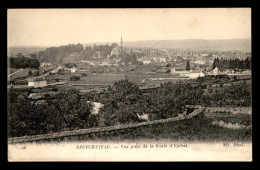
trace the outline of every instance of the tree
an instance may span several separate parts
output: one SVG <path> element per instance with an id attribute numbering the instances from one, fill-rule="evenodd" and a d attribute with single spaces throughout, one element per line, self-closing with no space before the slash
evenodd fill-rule
<path id="1" fill-rule="evenodd" d="M 30 76 L 32 75 L 32 71 L 30 69 L 28 72 L 29 77 Z"/>
<path id="2" fill-rule="evenodd" d="M 78 66 L 74 63 L 65 63 L 65 66 L 69 68 L 76 67 Z"/>
<path id="3" fill-rule="evenodd" d="M 75 75 L 72 76 L 68 79 L 71 81 L 79 81 L 80 79 L 80 77 Z"/>
<path id="4" fill-rule="evenodd" d="M 113 43 L 111 46 L 112 49 L 117 46 L 119 45 L 117 43 Z"/>
<path id="5" fill-rule="evenodd" d="M 48 114 L 50 113 L 50 109 L 48 106 L 44 105 L 39 105 L 33 104 L 26 98 L 18 98 L 15 103 L 11 103 L 9 104 L 8 115 L 8 131 L 10 136 L 16 136 L 33 135 L 46 133 L 48 132 L 47 125 L 49 123 L 48 118 Z"/>
<path id="6" fill-rule="evenodd" d="M 30 54 L 31 59 L 37 59 L 37 55 L 35 54 Z"/>
<path id="7" fill-rule="evenodd" d="M 171 67 L 171 64 L 169 63 L 165 65 L 167 66 L 165 67 Z"/>
<path id="8" fill-rule="evenodd" d="M 65 127 L 70 129 L 77 128 L 87 128 L 91 122 L 89 122 L 91 113 L 93 108 L 93 104 L 87 101 L 84 97 L 80 95 L 79 91 L 75 89 L 71 89 L 62 91 L 56 96 L 57 100 L 54 101 L 54 105 L 56 108 L 59 114 L 63 119 L 65 123 Z"/>
<path id="9" fill-rule="evenodd" d="M 10 60 L 10 67 L 13 68 L 33 68 L 38 69 L 40 65 L 39 61 L 37 60 L 39 59 L 32 59 L 27 57 L 21 56 L 20 56 L 16 58 L 11 57 Z"/>
<path id="10" fill-rule="evenodd" d="M 137 122 L 138 120 L 136 112 L 142 112 L 139 110 L 145 108 L 143 107 L 137 107 L 140 102 L 142 95 L 141 97 L 141 92 L 139 88 L 136 83 L 130 82 L 126 77 L 126 79 L 115 82 L 113 86 L 109 87 L 105 94 L 100 101 L 100 102 L 104 104 L 104 106 L 100 111 L 100 123 L 102 126 L 106 125 L 126 124 L 124 123 Z"/>
<path id="11" fill-rule="evenodd" d="M 80 52 L 84 50 L 82 44 L 76 44 L 78 45 L 72 44 L 68 44 L 70 45 L 66 45 L 57 47 L 52 47 L 46 49 L 46 50 L 38 52 L 38 58 L 40 62 L 48 62 L 57 63 L 62 62 L 64 58 L 75 52 L 79 53 Z"/>
<path id="12" fill-rule="evenodd" d="M 189 61 L 187 61 L 186 66 L 186 71 L 190 71 L 190 65 Z"/>
<path id="13" fill-rule="evenodd" d="M 245 60 L 244 64 L 245 66 L 244 65 L 245 69 L 247 69 L 251 70 L 251 62 L 249 57 L 248 56 Z"/>
<path id="14" fill-rule="evenodd" d="M 35 69 L 39 68 L 40 64 L 38 60 L 36 59 L 31 59 L 29 62 L 30 69 L 31 68 L 37 68 Z"/>

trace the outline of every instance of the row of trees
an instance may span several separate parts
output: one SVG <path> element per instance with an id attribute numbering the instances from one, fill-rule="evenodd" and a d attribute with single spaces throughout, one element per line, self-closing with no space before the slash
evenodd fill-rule
<path id="1" fill-rule="evenodd" d="M 90 59 L 94 56 L 97 55 L 97 52 L 100 52 L 100 57 L 104 59 L 105 58 L 109 55 L 110 55 L 112 50 L 113 50 L 114 47 L 119 46 L 115 43 L 114 43 L 110 45 L 106 44 L 108 45 L 98 45 L 94 44 L 93 49 L 91 46 L 87 46 L 84 51 L 82 57 L 85 59 Z"/>
<path id="2" fill-rule="evenodd" d="M 72 44 L 56 47 L 52 47 L 46 49 L 46 50 L 38 52 L 38 59 L 42 62 L 52 62 L 54 63 L 63 61 L 63 59 L 72 53 L 76 52 L 80 52 L 83 51 L 83 45 L 79 43 L 77 44 Z"/>
<path id="3" fill-rule="evenodd" d="M 236 58 L 237 59 L 221 59 L 215 58 L 212 65 L 212 69 L 216 68 L 217 67 L 221 70 L 225 70 L 229 69 L 236 70 L 251 70 L 251 60 L 248 56 L 245 60 L 241 60 Z"/>
<path id="4" fill-rule="evenodd" d="M 10 57 L 10 68 L 33 68 L 38 69 L 40 65 L 39 61 L 38 60 L 38 59 L 31 58 L 22 56 L 17 56 L 19 57 Z"/>
<path id="5" fill-rule="evenodd" d="M 80 59 L 92 59 L 96 54 L 97 56 L 97 52 L 100 52 L 100 55 L 103 59 L 107 57 L 107 55 L 110 55 L 113 48 L 117 46 L 119 46 L 115 43 L 114 43 L 110 45 L 98 45 L 94 44 L 93 48 L 90 46 L 88 46 L 84 49 L 82 44 L 71 44 L 63 46 L 55 47 L 51 47 L 46 49 L 46 50 L 38 52 L 38 57 L 41 62 L 50 62 L 59 63 L 63 61 L 63 59 L 73 53 L 77 53 L 77 57 L 78 55 Z"/>

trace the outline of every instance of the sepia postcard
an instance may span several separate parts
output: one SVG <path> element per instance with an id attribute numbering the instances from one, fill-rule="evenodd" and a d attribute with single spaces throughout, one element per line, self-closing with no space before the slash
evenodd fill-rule
<path id="1" fill-rule="evenodd" d="M 8 158 L 8 162 L 59 161 L 86 161 L 90 162 L 117 161 L 131 162 L 162 161 L 211 161 L 252 162 L 252 85 L 251 62 L 251 8 L 113 8 L 109 9 L 93 8 L 84 9 L 8 9 L 7 14 L 7 63 L 7 74 Z"/>

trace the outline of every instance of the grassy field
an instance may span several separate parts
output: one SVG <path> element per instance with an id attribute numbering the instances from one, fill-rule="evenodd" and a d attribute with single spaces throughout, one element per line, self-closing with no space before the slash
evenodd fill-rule
<path id="1" fill-rule="evenodd" d="M 8 68 L 7 73 L 8 71 L 8 75 L 20 70 L 22 69 L 10 68 Z"/>

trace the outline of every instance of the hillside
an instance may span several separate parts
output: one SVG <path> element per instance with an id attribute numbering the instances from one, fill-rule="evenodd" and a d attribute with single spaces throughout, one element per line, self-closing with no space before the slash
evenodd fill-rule
<path id="1" fill-rule="evenodd" d="M 191 40 L 185 39 L 187 40 L 152 40 L 140 41 L 124 42 L 124 47 L 135 48 L 157 48 L 161 49 L 165 48 L 172 49 L 190 49 L 197 50 L 228 51 L 246 51 L 250 52 L 251 50 L 251 40 L 249 39 L 240 39 L 220 40 L 213 40 L 193 39 L 189 39 Z M 98 44 L 96 45 L 110 44 L 112 44 L 108 42 L 100 42 L 95 44 Z M 85 46 L 89 45 L 93 47 L 93 43 L 88 43 L 83 45 Z"/>
<path id="2" fill-rule="evenodd" d="M 20 53 L 24 54 L 39 53 L 37 52 L 42 51 L 48 48 L 47 46 L 13 46 L 8 48 L 8 53 Z"/>

